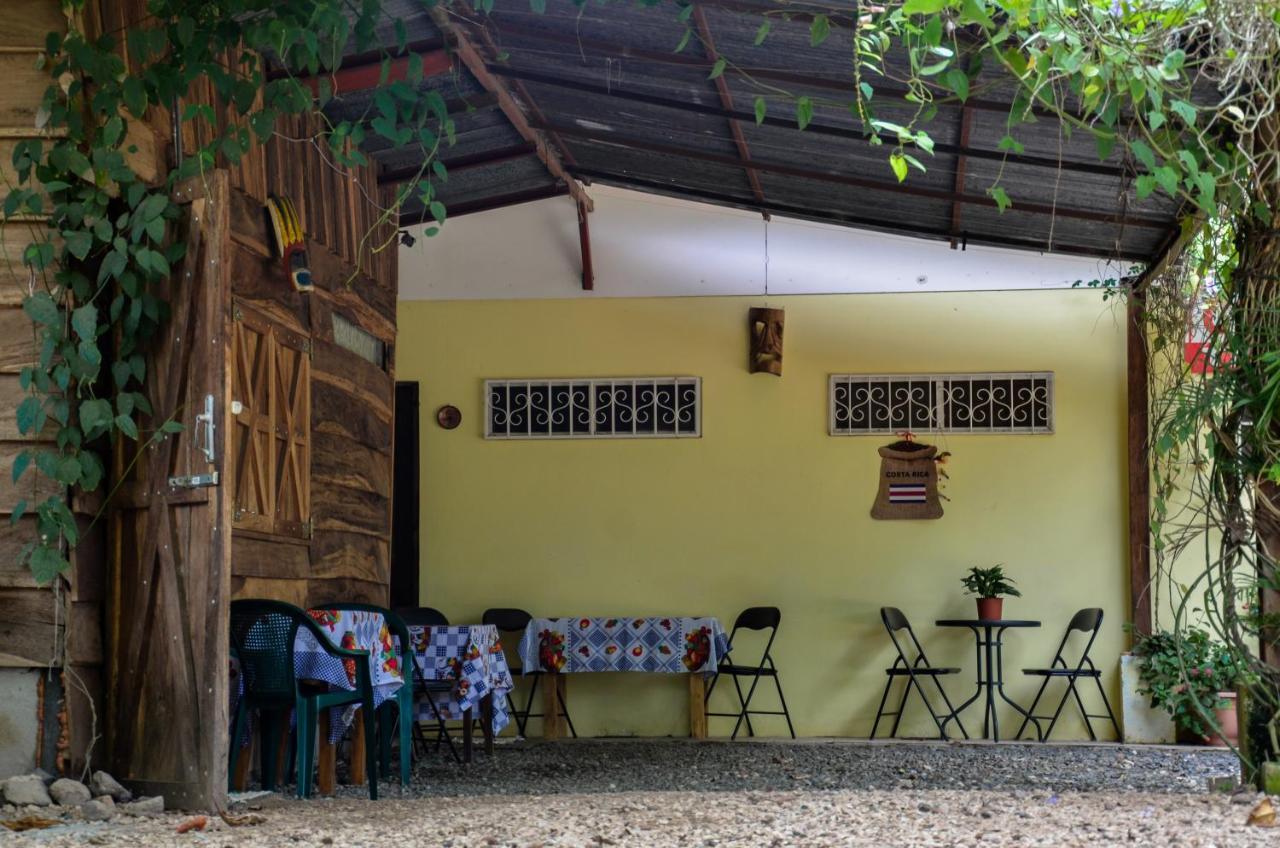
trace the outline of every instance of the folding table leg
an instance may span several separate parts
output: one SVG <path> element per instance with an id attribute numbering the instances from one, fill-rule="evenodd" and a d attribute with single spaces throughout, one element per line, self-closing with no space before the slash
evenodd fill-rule
<path id="1" fill-rule="evenodd" d="M 480 720 L 486 755 L 492 756 L 494 752 L 493 711 L 493 694 L 490 692 L 482 697 L 480 704 Z"/>
<path id="2" fill-rule="evenodd" d="M 473 711 L 469 708 L 464 710 L 462 719 L 463 747 L 463 762 L 468 764 L 472 762 L 473 756 Z"/>
<path id="3" fill-rule="evenodd" d="M 336 745 L 330 741 L 331 727 L 330 708 L 321 708 L 319 712 L 317 724 L 319 737 L 318 754 L 318 772 L 316 780 L 316 789 L 321 794 L 330 795 L 334 793 L 336 786 Z"/>
<path id="4" fill-rule="evenodd" d="M 565 684 L 563 675 L 556 672 L 548 672 L 543 690 L 543 733 L 544 739 L 555 740 L 563 737 L 563 731 L 558 698 L 563 701 Z"/>

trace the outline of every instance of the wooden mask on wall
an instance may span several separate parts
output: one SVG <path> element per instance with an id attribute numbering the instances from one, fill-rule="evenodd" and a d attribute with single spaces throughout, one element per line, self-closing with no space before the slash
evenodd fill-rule
<path id="1" fill-rule="evenodd" d="M 784 309 L 763 308 L 749 308 L 750 349 L 749 360 L 749 373 L 767 373 L 782 376 L 783 334 L 785 314 Z"/>

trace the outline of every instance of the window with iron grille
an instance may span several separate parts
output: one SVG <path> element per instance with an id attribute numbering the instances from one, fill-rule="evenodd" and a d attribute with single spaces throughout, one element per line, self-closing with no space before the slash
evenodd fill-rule
<path id="1" fill-rule="evenodd" d="M 1053 432 L 1053 372 L 1019 372 L 1013 373 L 887 375 L 832 375 L 829 382 L 830 430 L 831 435 L 889 435 L 904 432 L 1045 434 Z"/>
<path id="2" fill-rule="evenodd" d="M 662 377 L 658 378 L 576 378 L 521 380 L 489 380 L 485 382 L 486 404 L 485 438 L 496 439 L 631 438 L 679 438 L 700 436 L 701 410 L 701 380 L 696 377 Z"/>

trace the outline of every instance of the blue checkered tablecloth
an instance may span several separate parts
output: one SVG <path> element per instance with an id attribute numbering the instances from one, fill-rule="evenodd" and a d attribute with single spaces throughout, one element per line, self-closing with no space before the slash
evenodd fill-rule
<path id="1" fill-rule="evenodd" d="M 506 696 L 513 686 L 511 674 L 495 627 L 491 625 L 454 625 L 430 627 L 409 626 L 417 672 L 426 680 L 443 680 L 456 681 L 451 692 L 430 693 L 435 707 L 445 720 L 462 720 L 466 710 L 473 710 L 472 715 L 477 717 L 481 699 L 492 692 L 493 717 L 492 721 L 493 733 L 498 734 L 510 721 Z M 435 721 L 435 715 L 424 696 L 420 696 L 417 711 L 418 721 Z"/>
<path id="2" fill-rule="evenodd" d="M 533 619 L 524 632 L 519 651 L 523 668 L 569 673 L 623 671 L 669 673 L 713 673 L 729 648 L 728 637 L 715 617 L 656 617 L 624 618 L 597 617 Z"/>
<path id="3" fill-rule="evenodd" d="M 384 618 L 381 614 L 363 610 L 311 610 L 307 613 L 314 619 L 332 646 L 368 652 L 375 708 L 396 695 L 404 682 L 400 667 L 400 658 Z M 294 665 L 296 678 L 321 681 L 335 688 L 354 690 L 356 677 L 355 660 L 344 660 L 327 653 L 309 630 L 299 629 L 294 646 Z M 330 741 L 341 739 L 360 705 L 351 704 L 333 708 L 331 712 Z"/>

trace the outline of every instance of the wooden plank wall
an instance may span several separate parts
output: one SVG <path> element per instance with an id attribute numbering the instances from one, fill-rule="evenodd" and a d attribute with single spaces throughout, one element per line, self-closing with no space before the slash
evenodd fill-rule
<path id="1" fill-rule="evenodd" d="M 20 307 L 25 296 L 40 284 L 20 262 L 25 245 L 48 234 L 44 219 L 31 215 L 0 221 L 0 611 L 0 667 L 61 667 L 58 683 L 65 695 L 58 714 L 61 741 L 56 752 L 39 753 L 46 764 L 52 759 L 62 769 L 78 769 L 95 728 L 95 715 L 101 716 L 103 666 L 101 603 L 105 592 L 101 530 L 89 524 L 95 503 L 75 503 L 86 537 L 73 552 L 71 573 L 55 587 L 38 587 L 27 569 L 16 564 L 20 551 L 35 535 L 34 520 L 25 517 L 14 527 L 8 518 L 19 499 L 33 504 L 64 491 L 46 478 L 30 471 L 15 485 L 10 470 L 19 451 L 47 440 L 18 434 L 15 410 L 24 397 L 18 376 L 22 368 L 36 362 L 35 332 Z M 65 30 L 65 20 L 58 0 L 6 0 L 4 25 L 0 27 L 0 73 L 6 81 L 0 88 L 0 203 L 13 185 L 12 152 L 19 139 L 42 136 L 35 123 L 37 108 L 50 79 L 36 64 L 48 32 Z"/>
<path id="2" fill-rule="evenodd" d="M 270 242 L 261 205 L 248 193 L 236 192 L 232 209 L 232 296 L 290 330 L 308 337 L 311 343 L 311 539 L 301 540 L 250 532 L 233 532 L 232 597 L 268 597 L 309 607 L 335 600 L 387 603 L 390 572 L 391 493 L 393 413 L 396 278 L 369 278 L 313 239 L 308 247 L 316 289 L 310 294 L 297 293 L 266 246 Z M 386 368 L 379 368 L 334 343 L 333 322 L 335 312 L 385 342 L 389 352 Z M 311 203 L 324 201 L 312 195 Z"/>

